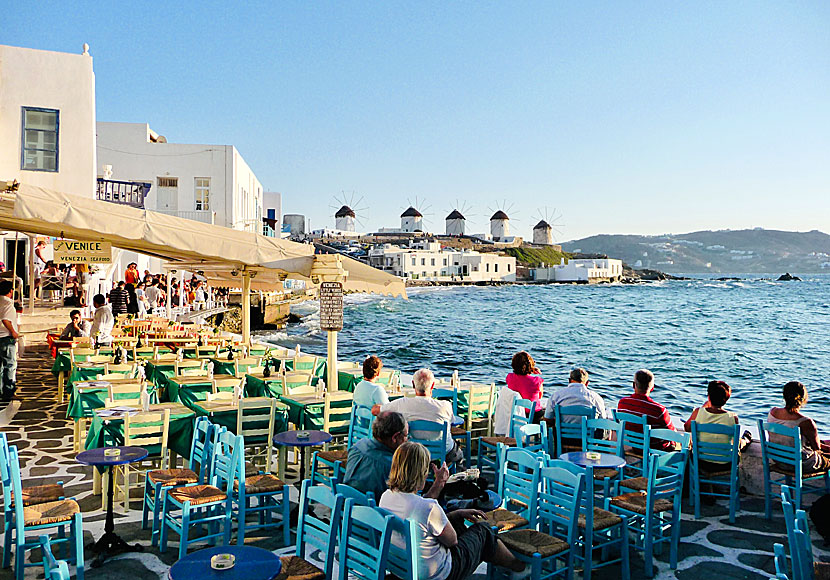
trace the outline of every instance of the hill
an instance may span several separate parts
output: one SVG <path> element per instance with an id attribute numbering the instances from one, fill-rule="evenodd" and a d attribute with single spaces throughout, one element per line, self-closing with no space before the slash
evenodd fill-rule
<path id="1" fill-rule="evenodd" d="M 506 255 L 515 257 L 517 261 L 520 265 L 532 267 L 537 267 L 543 264 L 559 264 L 562 258 L 566 259 L 570 258 L 570 254 L 558 251 L 551 247 L 531 247 L 521 246 L 523 247 L 507 248 L 503 250 Z"/>
<path id="2" fill-rule="evenodd" d="M 669 234 L 657 236 L 625 235 L 598 235 L 561 244 L 567 252 L 602 253 L 614 258 L 618 258 L 634 268 L 651 268 L 672 273 L 737 273 L 830 272 L 830 235 L 816 230 L 808 232 L 791 232 L 756 228 L 751 230 L 700 231 L 683 234 Z"/>

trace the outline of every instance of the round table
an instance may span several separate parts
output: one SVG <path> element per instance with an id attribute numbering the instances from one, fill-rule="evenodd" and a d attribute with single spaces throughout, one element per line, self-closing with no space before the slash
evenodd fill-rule
<path id="1" fill-rule="evenodd" d="M 170 580 L 270 580 L 276 577 L 281 571 L 281 561 L 277 555 L 265 549 L 251 546 L 228 545 L 202 549 L 191 553 L 174 563 L 168 572 Z M 217 554 L 233 554 L 236 558 L 233 568 L 222 570 L 214 570 L 210 564 L 211 557 Z"/>
<path id="2" fill-rule="evenodd" d="M 612 469 L 623 467 L 627 463 L 624 459 L 616 455 L 604 453 L 599 453 L 599 459 L 589 459 L 586 452 L 571 452 L 569 453 L 563 453 L 559 458 L 584 468 L 585 467 Z"/>
<path id="3" fill-rule="evenodd" d="M 305 448 L 322 445 L 331 441 L 334 437 L 329 433 L 324 431 L 316 430 L 304 431 L 290 430 L 275 435 L 272 440 L 275 445 L 283 447 L 299 447 L 301 456 L 300 459 L 300 469 L 299 474 L 301 483 L 305 478 Z M 300 432 L 308 435 L 308 437 L 297 437 Z"/>
<path id="4" fill-rule="evenodd" d="M 109 470 L 108 481 L 107 510 L 105 524 L 105 533 L 90 547 L 97 555 L 91 567 L 98 567 L 110 556 L 129 551 L 143 551 L 143 547 L 138 544 L 131 546 L 114 532 L 114 515 L 113 510 L 114 482 L 113 467 L 119 465 L 123 465 L 142 460 L 148 456 L 148 451 L 142 447 L 123 446 L 90 449 L 82 452 L 76 456 L 76 462 L 97 467 L 105 467 Z M 120 449 L 120 454 L 113 456 L 105 455 L 106 449 Z"/>

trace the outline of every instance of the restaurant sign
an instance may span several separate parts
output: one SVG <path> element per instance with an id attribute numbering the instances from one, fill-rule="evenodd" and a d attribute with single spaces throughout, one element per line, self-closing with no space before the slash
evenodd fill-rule
<path id="1" fill-rule="evenodd" d="M 340 331 L 343 327 L 343 292 L 342 283 L 338 282 L 322 282 L 320 285 L 320 329 L 328 331 Z"/>
<path id="2" fill-rule="evenodd" d="M 67 264 L 76 263 L 101 264 L 108 264 L 112 262 L 112 247 L 111 242 L 93 241 L 55 240 L 53 244 L 55 262 Z"/>

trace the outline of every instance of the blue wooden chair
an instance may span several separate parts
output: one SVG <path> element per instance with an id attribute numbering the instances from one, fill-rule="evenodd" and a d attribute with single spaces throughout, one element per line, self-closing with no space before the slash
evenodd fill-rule
<path id="1" fill-rule="evenodd" d="M 595 416 L 595 411 L 592 407 L 584 406 L 566 406 L 554 405 L 554 411 L 556 442 L 556 458 L 567 452 L 583 451 L 581 444 L 582 440 L 582 417 L 592 420 Z M 573 418 L 573 420 L 567 422 L 563 419 L 567 418 Z"/>
<path id="2" fill-rule="evenodd" d="M 588 492 L 587 484 L 594 479 L 592 467 L 583 468 L 565 460 L 555 459 L 548 459 L 543 467 L 557 467 L 577 475 L 581 474 L 585 475 L 586 490 L 582 497 L 578 522 L 579 533 L 577 539 L 580 548 L 573 553 L 577 565 L 582 564 L 584 580 L 590 580 L 593 569 L 607 566 L 620 562 L 622 578 L 626 580 L 630 578 L 629 555 L 628 517 L 618 515 L 595 506 L 596 500 L 594 494 Z M 613 559 L 607 557 L 608 550 L 614 547 L 619 550 L 619 556 Z M 602 562 L 594 563 L 594 554 L 597 550 L 602 553 Z"/>
<path id="3" fill-rule="evenodd" d="M 582 437 L 582 447 L 584 451 L 603 453 L 623 457 L 623 451 L 622 424 L 613 420 L 601 418 L 595 419 L 584 418 L 581 425 Z M 602 491 L 602 497 L 609 497 L 611 490 L 621 480 L 622 468 L 591 469 L 592 479 L 586 480 L 586 487 L 591 493 L 595 493 L 598 485 Z M 607 433 L 612 439 L 604 438 Z"/>
<path id="4" fill-rule="evenodd" d="M 440 466 L 446 459 L 447 443 L 449 436 L 449 426 L 447 423 L 422 420 L 414 420 L 409 422 L 409 440 L 424 445 L 430 453 L 431 461 L 437 461 Z M 423 436 L 417 437 L 413 434 L 420 431 Z M 424 437 L 422 434 L 427 434 L 430 436 Z"/>
<path id="5" fill-rule="evenodd" d="M 142 529 L 147 529 L 149 515 L 152 511 L 152 523 L 151 542 L 153 546 L 158 545 L 160 513 L 164 500 L 162 496 L 166 488 L 191 484 L 206 484 L 210 478 L 209 469 L 212 463 L 212 456 L 214 448 L 218 440 L 219 430 L 205 417 L 198 417 L 195 422 L 193 438 L 191 444 L 189 464 L 187 469 L 175 469 L 153 470 L 147 473 L 145 480 L 144 498 L 142 510 Z"/>
<path id="6" fill-rule="evenodd" d="M 41 535 L 39 539 L 43 557 L 43 563 L 45 580 L 70 580 L 70 576 L 68 566 L 66 562 L 62 560 L 57 560 L 53 554 L 50 539 L 48 535 Z"/>
<path id="7" fill-rule="evenodd" d="M 517 444 L 514 434 L 519 427 L 531 423 L 532 419 L 531 411 L 534 406 L 533 402 L 516 397 L 513 401 L 508 432 L 506 436 L 481 437 L 478 441 L 478 456 L 477 465 L 483 475 L 484 469 L 492 467 L 496 482 L 500 476 L 498 444 L 514 448 Z"/>
<path id="8" fill-rule="evenodd" d="M 455 427 L 451 427 L 450 434 L 453 440 L 463 447 L 465 456 L 465 466 L 471 467 L 471 449 L 472 443 L 471 434 L 462 426 Z M 451 388 L 435 387 L 432 392 L 432 396 L 437 399 L 451 402 L 454 416 L 459 416 L 459 411 L 458 392 L 457 388 Z"/>
<path id="9" fill-rule="evenodd" d="M 529 450 L 501 445 L 499 449 L 500 457 L 499 465 L 501 466 L 498 479 L 498 492 L 503 502 L 501 507 L 486 513 L 486 523 L 498 531 L 504 531 L 535 526 L 537 503 L 534 498 L 538 492 L 540 484 L 541 456 Z"/>
<path id="10" fill-rule="evenodd" d="M 637 535 L 637 541 L 633 546 L 644 551 L 645 573 L 648 578 L 653 577 L 653 554 L 656 547 L 665 542 L 670 542 L 670 568 L 676 570 L 680 534 L 682 489 L 686 462 L 685 453 L 673 452 L 660 455 L 649 455 L 648 482 L 646 493 L 633 492 L 606 499 L 605 510 L 629 517 L 629 528 L 634 530 Z"/>
<path id="11" fill-rule="evenodd" d="M 786 553 L 783 545 L 777 543 L 773 545 L 774 551 L 774 561 L 776 573 L 775 578 L 770 580 L 789 580 L 787 574 L 787 562 Z"/>
<path id="12" fill-rule="evenodd" d="M 179 560 L 186 555 L 188 545 L 197 541 L 208 540 L 211 545 L 215 544 L 217 538 L 221 538 L 224 546 L 230 543 L 232 528 L 234 483 L 239 478 L 244 478 L 244 470 L 240 473 L 239 466 L 244 464 L 238 458 L 244 447 L 244 441 L 226 430 L 221 430 L 213 455 L 213 465 L 211 471 L 210 484 L 195 484 L 169 488 L 163 498 L 161 521 L 160 552 L 167 552 L 168 530 L 172 530 L 180 535 Z M 206 524 L 209 532 L 195 540 L 189 540 L 190 529 L 195 525 L 201 526 Z M 223 531 L 219 532 L 219 525 L 223 526 Z"/>
<path id="13" fill-rule="evenodd" d="M 730 426 L 711 424 L 701 424 L 691 421 L 692 462 L 690 478 L 691 496 L 693 498 L 695 518 L 700 518 L 701 496 L 721 497 L 729 499 L 729 521 L 734 524 L 736 511 L 740 508 L 739 488 L 740 482 L 738 477 L 740 428 L 737 424 Z M 721 441 L 705 441 L 706 434 L 718 437 Z M 726 489 L 727 493 L 715 492 L 715 485 Z M 705 485 L 711 486 L 711 491 L 705 491 L 701 488 Z M 721 440 L 726 437 L 726 443 Z"/>
<path id="14" fill-rule="evenodd" d="M 623 445 L 626 462 L 624 473 L 629 476 L 638 477 L 645 477 L 647 465 L 643 460 L 644 454 L 650 447 L 650 427 L 647 422 L 647 417 L 612 409 L 613 418 L 623 425 Z"/>
<path id="15" fill-rule="evenodd" d="M 339 553 L 339 580 L 346 580 L 350 577 L 360 580 L 384 580 L 386 572 L 392 533 L 392 517 L 372 507 L 356 505 L 352 499 L 345 500 L 342 522 Z"/>
<path id="16" fill-rule="evenodd" d="M 419 525 L 414 519 L 403 519 L 382 508 L 375 508 L 380 512 L 391 517 L 391 529 L 394 534 L 398 534 L 400 541 L 390 543 L 387 564 L 387 571 L 401 580 L 419 580 L 419 552 L 420 529 Z"/>
<path id="17" fill-rule="evenodd" d="M 539 453 L 550 454 L 550 447 L 548 437 L 548 430 L 545 425 L 535 424 L 519 425 L 515 433 L 515 437 L 517 444 L 517 448 L 526 450 L 535 454 Z"/>
<path id="18" fill-rule="evenodd" d="M 771 519 L 772 486 L 786 484 L 794 489 L 794 503 L 797 510 L 802 504 L 802 495 L 806 493 L 830 493 L 830 472 L 826 471 L 804 474 L 801 459 L 801 436 L 797 427 L 789 427 L 764 421 L 758 419 L 758 426 L 761 445 L 765 496 L 765 517 Z M 821 486 L 810 486 L 809 483 L 819 483 Z"/>
<path id="19" fill-rule="evenodd" d="M 353 499 L 356 505 L 372 506 L 376 506 L 376 500 L 373 492 L 368 492 L 364 493 L 348 485 L 339 482 L 335 482 L 335 493 L 342 495 L 344 499 Z"/>
<path id="20" fill-rule="evenodd" d="M 56 528 L 59 538 L 52 540 L 56 543 L 66 543 L 66 553 L 71 544 L 74 549 L 70 562 L 76 565 L 76 576 L 78 580 L 83 580 L 84 572 L 84 561 L 83 530 L 81 509 L 74 499 L 63 499 L 42 503 L 31 504 L 24 507 L 24 502 L 16 499 L 24 497 L 21 481 L 19 460 L 16 446 L 8 446 L 8 464 L 9 479 L 3 484 L 4 501 L 6 505 L 13 505 L 13 536 L 9 534 L 4 545 L 4 568 L 9 566 L 8 560 L 13 548 L 15 557 L 14 563 L 16 580 L 23 580 L 25 567 L 42 566 L 42 561 L 26 562 L 26 552 L 41 546 L 40 539 L 26 542 L 26 534 Z M 65 536 L 67 525 L 69 529 L 69 537 Z"/>
<path id="21" fill-rule="evenodd" d="M 372 437 L 372 427 L 375 417 L 372 413 L 371 408 L 355 404 L 353 407 L 350 421 L 347 445 L 349 449 L 359 440 Z"/>
<path id="22" fill-rule="evenodd" d="M 335 551 L 340 530 L 344 501 L 343 496 L 332 492 L 329 487 L 322 485 L 312 485 L 309 479 L 302 481 L 297 529 L 296 554 L 281 557 L 282 570 L 281 574 L 290 578 L 301 577 L 313 577 L 323 574 L 326 580 L 332 580 L 335 560 Z M 324 559 L 325 570 L 321 570 L 306 559 L 307 549 L 318 550 Z M 313 508 L 326 508 L 331 512 L 327 520 L 319 518 Z"/>

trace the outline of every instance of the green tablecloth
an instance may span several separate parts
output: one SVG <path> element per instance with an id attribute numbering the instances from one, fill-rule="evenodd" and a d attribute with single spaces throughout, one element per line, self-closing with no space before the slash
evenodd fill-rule
<path id="1" fill-rule="evenodd" d="M 199 401 L 194 401 L 188 405 L 196 414 L 196 416 L 208 416 L 210 420 L 213 424 L 226 427 L 231 432 L 236 434 L 237 416 L 237 410 L 209 413 L 199 405 Z M 288 430 L 288 410 L 281 405 L 278 405 L 275 415 L 274 433 L 280 433 Z M 258 428 L 255 422 L 251 427 Z M 267 427 L 267 423 L 261 427 L 263 428 Z"/>
<path id="2" fill-rule="evenodd" d="M 235 375 L 235 365 L 234 361 L 228 361 L 227 359 L 217 358 L 212 358 L 210 359 L 214 364 L 214 374 Z"/>
<path id="3" fill-rule="evenodd" d="M 203 381 L 201 380 L 195 383 L 181 383 L 173 378 L 166 378 L 166 399 L 170 402 L 179 402 L 193 409 L 192 403 L 196 401 L 202 401 L 206 399 L 208 394 L 212 392 L 212 381 L 205 377 Z"/>
<path id="4" fill-rule="evenodd" d="M 167 378 L 175 374 L 175 361 L 165 362 L 161 363 L 153 363 L 147 362 L 144 368 L 145 372 L 145 377 L 148 382 L 159 388 L 165 388 L 167 385 Z"/>
<path id="5" fill-rule="evenodd" d="M 65 388 L 71 392 L 75 383 L 82 381 L 96 380 L 98 375 L 102 375 L 106 372 L 103 362 L 100 366 L 84 367 L 73 367 L 66 382 Z"/>
<path id="6" fill-rule="evenodd" d="M 353 392 L 357 384 L 363 380 L 363 376 L 362 371 L 354 371 L 359 374 L 353 374 L 352 372 L 342 371 L 338 371 L 338 390 Z"/>
<path id="7" fill-rule="evenodd" d="M 246 383 L 245 392 L 246 396 L 255 397 L 266 397 L 279 398 L 283 393 L 283 385 L 279 373 L 273 372 L 271 377 L 265 378 L 250 374 L 246 374 Z"/>
<path id="8" fill-rule="evenodd" d="M 181 411 L 171 412 L 170 422 L 168 434 L 168 448 L 184 458 L 189 458 L 193 434 L 195 413 L 189 410 L 185 412 Z M 85 449 L 99 448 L 107 446 L 114 446 L 123 445 L 124 440 L 123 429 L 123 419 L 109 419 L 105 422 L 95 414 L 91 422 L 85 444 Z"/>
<path id="9" fill-rule="evenodd" d="M 307 430 L 322 430 L 324 423 L 324 404 L 322 399 L 317 399 L 312 395 L 302 395 L 293 397 L 281 396 L 281 401 L 287 405 L 288 420 L 300 429 Z M 352 399 L 334 402 L 332 407 L 337 408 L 346 406 L 352 407 Z"/>
<path id="10" fill-rule="evenodd" d="M 78 419 L 86 417 L 92 417 L 94 409 L 105 407 L 105 402 L 108 396 L 108 388 L 94 389 L 85 389 L 83 393 L 78 393 L 73 384 L 73 388 L 69 390 L 70 397 L 67 409 L 67 418 L 72 419 Z M 155 393 L 151 393 L 151 403 L 158 403 L 158 398 Z M 116 401 L 119 398 L 129 398 L 127 397 L 116 397 Z"/>
<path id="11" fill-rule="evenodd" d="M 51 369 L 52 374 L 56 377 L 62 372 L 66 372 L 71 371 L 72 363 L 69 350 L 63 348 L 57 355 Z M 101 349 L 99 352 L 104 355 L 108 355 L 114 352 L 110 349 Z"/>

